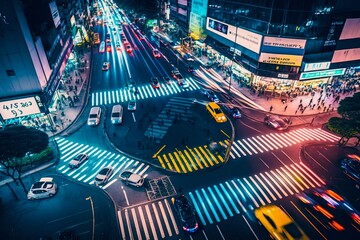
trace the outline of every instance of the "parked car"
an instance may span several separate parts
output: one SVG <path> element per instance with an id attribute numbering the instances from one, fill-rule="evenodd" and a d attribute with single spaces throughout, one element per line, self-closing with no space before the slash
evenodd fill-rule
<path id="1" fill-rule="evenodd" d="M 160 84 L 158 80 L 159 79 L 155 77 L 151 77 L 150 82 L 151 82 L 151 86 L 154 88 L 160 88 Z"/>
<path id="2" fill-rule="evenodd" d="M 298 199 L 305 205 L 311 206 L 310 210 L 315 217 L 325 225 L 337 231 L 344 231 L 352 225 L 358 228 L 360 227 L 360 213 L 343 197 L 341 195 L 330 189 L 322 188 L 317 188 L 310 191 L 304 192 L 297 195 Z"/>
<path id="3" fill-rule="evenodd" d="M 109 166 L 107 167 L 102 168 L 96 176 L 94 181 L 96 186 L 98 186 L 107 183 L 107 182 L 112 175 L 113 171 L 113 167 Z"/>
<path id="4" fill-rule="evenodd" d="M 198 225 L 199 227 L 197 220 L 196 221 L 195 211 L 193 207 L 185 195 L 179 195 L 181 196 L 174 197 L 171 199 L 178 216 L 179 216 L 184 231 L 192 233 L 198 230 Z"/>
<path id="5" fill-rule="evenodd" d="M 352 179 L 359 184 L 360 184 L 360 156 L 351 154 L 352 155 L 348 155 L 347 158 L 343 159 L 341 162 L 341 167 L 344 173 Z"/>
<path id="6" fill-rule="evenodd" d="M 260 224 L 268 231 L 272 239 L 293 240 L 309 240 L 309 238 L 303 231 L 294 221 L 290 216 L 277 206 L 273 205 L 265 205 L 255 210 L 255 216 Z"/>
<path id="7" fill-rule="evenodd" d="M 104 62 L 102 68 L 103 71 L 105 71 L 109 70 L 110 66 L 110 63 L 108 62 Z"/>
<path id="8" fill-rule="evenodd" d="M 39 180 L 39 181 L 34 183 L 31 187 L 27 195 L 27 197 L 29 200 L 46 198 L 54 196 L 57 193 L 58 189 L 57 184 L 53 182 L 53 178 L 49 177 L 44 177 Z"/>
<path id="9" fill-rule="evenodd" d="M 77 168 L 81 166 L 87 159 L 88 161 L 89 156 L 85 153 L 81 153 L 77 155 L 74 159 L 69 162 L 69 167 L 72 168 Z"/>
<path id="10" fill-rule="evenodd" d="M 128 110 L 131 111 L 136 111 L 136 101 L 134 100 L 130 100 L 128 103 Z"/>
<path id="11" fill-rule="evenodd" d="M 205 90 L 204 94 L 207 96 L 210 101 L 217 103 L 219 102 L 219 99 L 215 93 L 211 90 Z"/>
<path id="12" fill-rule="evenodd" d="M 237 118 L 241 118 L 242 116 L 240 109 L 237 107 L 235 107 L 231 105 L 224 105 L 224 108 L 231 117 L 237 119 Z"/>
<path id="13" fill-rule="evenodd" d="M 126 185 L 130 184 L 136 187 L 141 187 L 144 183 L 144 177 L 135 173 L 134 173 L 131 171 L 126 170 L 122 172 L 119 177 L 120 177 L 120 179 L 126 182 Z"/>
<path id="14" fill-rule="evenodd" d="M 267 115 L 264 119 L 265 124 L 272 127 L 273 128 L 280 131 L 285 130 L 288 128 L 288 124 L 282 119 L 280 117 L 272 115 Z"/>

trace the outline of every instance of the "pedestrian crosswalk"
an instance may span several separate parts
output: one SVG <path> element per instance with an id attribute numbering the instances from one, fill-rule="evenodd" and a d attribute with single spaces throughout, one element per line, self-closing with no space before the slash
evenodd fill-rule
<path id="1" fill-rule="evenodd" d="M 76 180 L 79 181 L 90 184 L 94 184 L 94 178 L 103 167 L 109 166 L 113 167 L 113 173 L 107 184 L 101 187 L 105 189 L 106 188 L 118 180 L 118 175 L 124 170 L 131 170 L 136 173 L 145 177 L 147 176 L 146 171 L 149 169 L 150 165 L 145 164 L 117 153 L 108 151 L 84 144 L 70 141 L 64 138 L 55 137 L 55 141 L 56 141 L 61 155 L 59 164 L 57 166 L 57 170 L 63 174 Z M 77 169 L 70 169 L 68 165 L 71 160 L 79 153 L 86 153 L 89 157 L 89 159 Z"/>
<path id="2" fill-rule="evenodd" d="M 161 112 L 156 118 L 149 126 L 147 130 L 145 131 L 144 135 L 149 138 L 153 138 L 157 144 L 164 137 L 168 130 L 177 120 L 188 121 L 192 118 L 192 112 L 189 110 L 194 101 L 195 100 L 190 98 L 172 97 L 167 103 Z"/>
<path id="3" fill-rule="evenodd" d="M 235 178 L 206 187 L 196 189 L 185 194 L 191 202 L 196 212 L 197 218 L 202 226 L 214 224 L 227 220 L 234 216 L 251 212 L 256 208 L 276 201 L 298 193 L 310 188 L 320 187 L 326 184 L 323 180 L 304 163 L 296 163 L 271 170 L 255 174 L 247 177 Z M 160 239 L 169 238 L 180 234 L 181 228 L 181 223 L 179 223 L 175 211 L 173 210 L 171 200 L 168 198 L 162 200 L 148 203 L 126 209 L 118 212 L 119 222 L 122 235 L 122 239 Z"/>
<path id="4" fill-rule="evenodd" d="M 195 80 L 191 78 L 187 78 L 186 80 L 189 84 L 189 87 L 185 88 L 181 87 L 177 83 L 173 81 L 172 84 L 167 84 L 161 83 L 159 89 L 154 89 L 150 84 L 139 86 L 137 87 L 138 93 L 135 93 L 135 88 L 125 88 L 114 90 L 105 91 L 97 92 L 93 92 L 91 95 L 91 102 L 92 106 L 96 106 L 103 105 L 120 103 L 125 102 L 132 100 L 138 100 L 157 97 L 171 95 L 187 91 L 192 91 L 200 89 L 199 85 L 197 84 Z"/>
<path id="5" fill-rule="evenodd" d="M 230 157 L 233 159 L 244 157 L 284 148 L 306 141 L 325 141 L 336 142 L 341 138 L 319 128 L 302 128 L 296 130 L 280 133 L 274 133 L 246 138 L 234 140 L 230 153 Z M 199 170 L 221 164 L 224 162 L 224 155 L 219 151 L 211 151 L 207 145 L 190 148 L 187 147 L 181 150 L 177 149 L 172 152 L 157 155 L 157 158 L 162 168 L 167 169 L 181 173 L 186 173 Z M 229 143 L 228 140 L 224 140 L 217 143 L 225 148 Z"/>

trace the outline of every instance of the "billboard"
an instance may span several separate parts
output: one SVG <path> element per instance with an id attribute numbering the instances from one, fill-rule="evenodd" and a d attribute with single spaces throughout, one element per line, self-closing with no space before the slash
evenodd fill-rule
<path id="1" fill-rule="evenodd" d="M 262 39 L 262 35 L 231 25 L 224 23 L 208 17 L 207 20 L 206 28 L 207 30 L 212 32 L 233 42 L 256 53 L 260 52 L 261 43 Z M 236 42 L 235 39 L 235 35 L 236 37 Z"/>
<path id="2" fill-rule="evenodd" d="M 343 40 L 360 38 L 360 30 L 359 25 L 360 27 L 360 18 L 352 18 L 350 19 L 346 19 L 343 29 L 340 36 L 339 40 Z"/>
<path id="3" fill-rule="evenodd" d="M 331 63 L 335 63 L 351 61 L 360 60 L 360 48 L 355 48 L 351 49 L 347 49 L 339 50 L 335 50 L 333 56 Z"/>
<path id="4" fill-rule="evenodd" d="M 306 63 L 304 69 L 304 71 L 308 71 L 323 70 L 329 69 L 330 65 L 331 62 L 319 62 L 317 63 Z"/>
<path id="5" fill-rule="evenodd" d="M 266 36 L 264 37 L 263 46 L 276 47 L 286 48 L 295 49 L 305 49 L 306 40 L 304 39 L 296 39 L 286 38 L 272 37 Z"/>
<path id="6" fill-rule="evenodd" d="M 301 61 L 302 63 L 303 56 L 299 55 L 293 55 L 279 54 L 265 53 L 261 53 L 259 58 L 259 62 L 265 63 L 278 65 L 295 66 L 301 66 Z"/>
<path id="7" fill-rule="evenodd" d="M 40 109 L 39 108 L 36 100 L 35 97 L 26 97 L 28 98 L 23 98 L 19 99 L 0 102 L 0 114 L 4 120 L 35 114 L 40 113 Z"/>
<path id="8" fill-rule="evenodd" d="M 300 80 L 305 80 L 310 79 L 321 78 L 335 76 L 339 76 L 344 74 L 346 69 L 347 68 L 342 68 L 338 69 L 332 69 L 328 70 L 320 71 L 311 72 L 301 73 L 300 78 Z"/>
<path id="9" fill-rule="evenodd" d="M 326 38 L 324 42 L 324 48 L 328 49 L 329 50 L 333 50 L 335 47 L 339 37 L 344 24 L 344 20 L 333 20 L 330 27 L 329 31 Z"/>
<path id="10" fill-rule="evenodd" d="M 54 22 L 55 28 L 57 28 L 60 24 L 60 17 L 57 6 L 55 1 L 53 1 L 49 3 L 49 5 L 52 17 Z"/>
<path id="11" fill-rule="evenodd" d="M 197 40 L 201 38 L 205 38 L 204 32 L 206 20 L 208 1 L 209 0 L 193 0 L 191 6 L 190 18 L 189 23 L 189 27 L 190 33 L 193 38 Z"/>

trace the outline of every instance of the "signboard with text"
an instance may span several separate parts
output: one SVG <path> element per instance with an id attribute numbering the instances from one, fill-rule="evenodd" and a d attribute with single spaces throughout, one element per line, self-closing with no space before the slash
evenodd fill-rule
<path id="1" fill-rule="evenodd" d="M 301 66 L 301 61 L 302 63 L 303 56 L 299 55 L 295 55 L 277 54 L 265 53 L 261 53 L 259 60 L 259 62 L 265 63 L 278 65 L 295 66 Z"/>
<path id="2" fill-rule="evenodd" d="M 26 98 L 12 100 L 0 102 L 0 114 L 4 120 L 20 117 L 23 117 L 29 115 L 36 114 L 41 112 L 38 105 L 37 100 L 33 97 L 28 97 Z"/>
<path id="3" fill-rule="evenodd" d="M 335 76 L 339 76 L 344 74 L 346 69 L 347 68 L 341 68 L 339 69 L 333 69 L 321 71 L 311 72 L 301 73 L 300 78 L 300 80 L 305 80 L 310 79 L 321 78 Z"/>
<path id="4" fill-rule="evenodd" d="M 304 69 L 304 71 L 308 71 L 323 70 L 329 69 L 330 65 L 330 62 L 319 62 L 317 63 L 306 63 Z"/>

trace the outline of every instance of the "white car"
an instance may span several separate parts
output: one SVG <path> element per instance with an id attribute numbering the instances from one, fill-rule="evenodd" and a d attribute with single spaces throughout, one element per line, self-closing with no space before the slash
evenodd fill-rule
<path id="1" fill-rule="evenodd" d="M 110 63 L 108 62 L 104 62 L 102 68 L 103 71 L 105 71 L 109 70 L 110 66 Z"/>
<path id="2" fill-rule="evenodd" d="M 87 154 L 83 153 L 81 153 L 77 155 L 74 159 L 69 162 L 69 167 L 72 168 L 77 168 L 81 166 L 79 165 L 81 165 L 89 158 Z"/>
<path id="3" fill-rule="evenodd" d="M 102 168 L 96 176 L 94 181 L 96 186 L 98 186 L 102 184 L 105 184 L 109 179 L 112 175 L 113 171 L 113 167 L 110 166 Z"/>
<path id="4" fill-rule="evenodd" d="M 49 177 L 43 177 L 45 178 L 41 178 L 38 182 L 35 182 L 31 187 L 27 195 L 27 197 L 29 200 L 45 198 L 51 197 L 55 195 L 57 193 L 58 189 L 57 184 L 53 182 L 53 178 Z"/>
<path id="5" fill-rule="evenodd" d="M 127 170 L 126 170 L 122 172 L 119 177 L 124 181 L 125 181 L 127 185 L 129 184 L 134 186 L 137 187 L 141 187 L 144 183 L 144 177 L 142 176 Z"/>
<path id="6" fill-rule="evenodd" d="M 128 110 L 131 111 L 136 111 L 136 101 L 134 100 L 130 100 L 128 104 Z"/>

